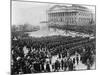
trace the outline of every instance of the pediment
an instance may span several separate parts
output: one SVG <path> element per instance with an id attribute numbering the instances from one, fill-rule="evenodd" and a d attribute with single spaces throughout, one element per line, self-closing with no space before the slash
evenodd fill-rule
<path id="1" fill-rule="evenodd" d="M 69 7 L 65 6 L 56 5 L 51 8 L 49 9 L 52 10 L 56 10 L 67 9 Z"/>

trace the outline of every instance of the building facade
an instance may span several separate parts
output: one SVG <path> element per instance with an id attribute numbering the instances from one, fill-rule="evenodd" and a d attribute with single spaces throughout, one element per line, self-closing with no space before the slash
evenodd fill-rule
<path id="1" fill-rule="evenodd" d="M 79 5 L 64 6 L 58 5 L 56 5 L 52 7 L 48 10 L 47 14 L 48 12 L 48 24 L 51 25 L 90 25 L 91 24 L 93 19 L 93 15 L 91 11 L 87 8 Z"/>

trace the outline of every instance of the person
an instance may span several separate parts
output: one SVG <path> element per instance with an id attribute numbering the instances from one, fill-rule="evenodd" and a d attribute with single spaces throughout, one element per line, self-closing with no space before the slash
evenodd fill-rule
<path id="1" fill-rule="evenodd" d="M 64 63 L 64 71 L 66 71 L 68 65 L 67 64 L 67 60 L 65 60 Z"/>
<path id="2" fill-rule="evenodd" d="M 77 64 L 77 66 L 79 62 L 79 58 L 77 54 L 76 58 Z"/>
<path id="3" fill-rule="evenodd" d="M 73 63 L 71 59 L 68 60 L 68 65 L 69 71 L 72 71 L 73 69 Z"/>
<path id="4" fill-rule="evenodd" d="M 73 64 L 75 64 L 75 58 L 73 58 Z"/>
<path id="5" fill-rule="evenodd" d="M 43 73 L 44 71 L 44 64 L 45 63 L 41 62 L 41 69 Z"/>
<path id="6" fill-rule="evenodd" d="M 49 72 L 50 72 L 50 66 L 48 62 L 47 61 L 46 67 L 46 71 Z"/>
<path id="7" fill-rule="evenodd" d="M 59 71 L 60 68 L 60 64 L 58 60 L 56 60 L 55 65 L 55 71 Z"/>
<path id="8" fill-rule="evenodd" d="M 60 52 L 59 54 L 59 58 L 61 58 Z"/>
<path id="9" fill-rule="evenodd" d="M 87 61 L 87 70 L 90 70 L 90 63 L 88 58 Z"/>
<path id="10" fill-rule="evenodd" d="M 40 66 L 39 62 L 35 62 L 37 63 L 34 63 L 34 72 L 38 73 L 39 71 L 40 73 Z"/>
<path id="11" fill-rule="evenodd" d="M 63 71 L 64 66 L 64 62 L 62 58 L 61 63 L 61 67 Z"/>
<path id="12" fill-rule="evenodd" d="M 53 62 L 52 66 L 52 70 L 53 72 L 55 68 L 55 64 Z"/>
<path id="13" fill-rule="evenodd" d="M 74 63 L 70 62 L 69 69 L 71 72 L 73 69 L 73 64 Z"/>

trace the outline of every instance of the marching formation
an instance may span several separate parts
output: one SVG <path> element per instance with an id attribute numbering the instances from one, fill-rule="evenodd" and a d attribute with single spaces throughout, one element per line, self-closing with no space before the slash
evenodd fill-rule
<path id="1" fill-rule="evenodd" d="M 54 72 L 69 71 L 78 70 L 82 68 L 77 69 L 77 66 L 81 63 L 85 65 L 87 67 L 82 69 L 91 69 L 91 67 L 94 63 L 95 57 L 95 46 L 94 39 L 89 40 L 91 39 L 88 38 L 76 37 L 55 36 L 51 36 L 51 37 L 33 38 L 27 37 L 29 38 L 22 38 L 20 39 L 16 38 L 12 38 L 12 42 L 11 57 L 11 70 L 12 74 L 24 74 L 35 73 L 50 72 Z"/>

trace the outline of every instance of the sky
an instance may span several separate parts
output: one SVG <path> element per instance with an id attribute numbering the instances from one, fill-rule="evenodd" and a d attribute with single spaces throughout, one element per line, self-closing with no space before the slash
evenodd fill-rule
<path id="1" fill-rule="evenodd" d="M 37 26 L 37 25 L 41 25 L 40 22 L 45 21 L 47 21 L 47 15 L 46 11 L 51 7 L 54 5 L 58 5 L 56 4 L 44 3 L 30 2 L 24 2 L 16 1 L 12 1 L 12 25 L 16 25 L 25 24 L 25 23 Z M 96 7 L 90 6 L 84 6 L 92 10 L 94 14 L 95 10 L 94 12 L 95 8 Z"/>

